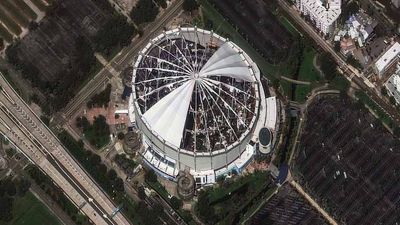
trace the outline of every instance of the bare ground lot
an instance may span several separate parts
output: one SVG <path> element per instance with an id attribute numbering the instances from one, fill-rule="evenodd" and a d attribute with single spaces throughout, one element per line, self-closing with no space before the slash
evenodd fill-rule
<path id="1" fill-rule="evenodd" d="M 271 63 L 277 63 L 284 60 L 290 49 L 292 41 L 291 35 L 279 22 L 272 13 L 269 5 L 268 5 L 263 1 L 258 0 L 254 1 L 238 0 L 212 0 L 209 1 L 216 5 L 221 12 L 226 17 L 234 24 L 238 27 L 241 33 L 246 35 L 250 41 L 263 56 Z"/>
<path id="2" fill-rule="evenodd" d="M 88 41 L 93 37 L 100 27 L 104 25 L 112 12 L 112 8 L 108 9 L 100 8 L 97 0 L 70 0 L 60 1 L 55 2 L 55 8 L 50 11 L 49 15 L 42 20 L 36 29 L 32 30 L 25 38 L 21 40 L 16 48 L 17 55 L 20 60 L 32 64 L 40 73 L 38 80 L 52 82 L 65 75 L 73 67 L 72 63 L 76 53 L 75 49 L 76 39 L 81 36 L 85 37 Z"/>
<path id="3" fill-rule="evenodd" d="M 297 180 L 325 209 L 341 223 L 350 225 L 389 224 L 395 224 L 400 223 L 400 141 L 396 139 L 367 111 L 353 102 L 346 96 L 344 99 L 334 98 L 323 98 L 315 101 L 308 109 L 304 131 L 293 170 Z"/>
<path id="4" fill-rule="evenodd" d="M 305 224 L 322 225 L 328 224 L 323 217 L 315 210 L 308 203 L 302 196 L 297 193 L 295 189 L 288 184 L 286 184 L 280 188 L 278 193 L 272 197 L 260 211 L 256 214 L 251 223 L 251 225 L 289 225 L 296 224 L 301 225 Z"/>

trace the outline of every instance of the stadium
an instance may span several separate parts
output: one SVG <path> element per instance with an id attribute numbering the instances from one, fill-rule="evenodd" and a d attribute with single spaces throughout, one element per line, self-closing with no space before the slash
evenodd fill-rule
<path id="1" fill-rule="evenodd" d="M 143 149 L 141 153 L 146 164 L 164 177 L 175 180 L 179 172 L 183 170 L 189 171 L 194 177 L 198 185 L 214 183 L 216 177 L 233 170 L 240 171 L 254 156 L 256 149 L 255 144 L 260 128 L 267 126 L 268 121 L 272 121 L 269 127 L 274 130 L 277 116 L 276 97 L 269 108 L 266 104 L 266 94 L 260 80 L 260 72 L 257 66 L 245 52 L 232 42 L 212 32 L 196 28 L 178 28 L 163 33 L 150 41 L 140 52 L 133 66 L 132 87 L 129 109 L 131 120 L 143 135 Z M 273 111 L 267 114 L 267 108 Z M 266 118 L 268 114 L 271 118 Z"/>

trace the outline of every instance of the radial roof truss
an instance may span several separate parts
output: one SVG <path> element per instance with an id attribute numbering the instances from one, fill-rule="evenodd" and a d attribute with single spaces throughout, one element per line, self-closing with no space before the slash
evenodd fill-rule
<path id="1" fill-rule="evenodd" d="M 142 54 L 142 59 L 136 69 L 135 85 L 142 113 L 142 118 L 153 132 L 157 134 L 170 144 L 178 148 L 185 147 L 195 151 L 204 151 L 200 145 L 204 145 L 208 151 L 219 150 L 215 148 L 225 148 L 233 142 L 238 140 L 245 129 L 249 129 L 250 121 L 249 116 L 255 116 L 253 103 L 256 99 L 254 89 L 256 78 L 250 65 L 240 50 L 230 42 L 221 43 L 218 49 L 210 46 L 214 44 L 213 35 L 207 36 L 203 34 L 199 36 L 198 32 L 187 33 L 179 32 L 172 35 L 164 35 L 163 40 L 152 40 L 152 47 Z M 192 136 L 187 144 L 182 140 L 185 136 Z"/>

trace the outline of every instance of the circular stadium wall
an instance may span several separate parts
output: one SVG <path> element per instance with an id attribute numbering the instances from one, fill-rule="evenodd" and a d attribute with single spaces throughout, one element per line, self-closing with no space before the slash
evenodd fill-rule
<path id="1" fill-rule="evenodd" d="M 188 167 L 196 171 L 215 170 L 226 166 L 238 158 L 245 149 L 252 137 L 259 116 L 260 102 L 266 100 L 260 98 L 260 94 L 263 90 L 260 80 L 260 72 L 257 66 L 247 54 L 232 42 L 210 31 L 194 28 L 179 28 L 162 33 L 153 39 L 142 49 L 134 63 L 132 81 L 132 103 L 137 128 L 143 133 L 144 144 L 176 162 L 177 169 L 182 170 Z"/>

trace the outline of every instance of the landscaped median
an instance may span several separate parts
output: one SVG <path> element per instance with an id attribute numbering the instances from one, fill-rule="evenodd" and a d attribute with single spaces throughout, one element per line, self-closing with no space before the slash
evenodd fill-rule
<path id="1" fill-rule="evenodd" d="M 396 127 L 395 123 L 394 122 L 388 114 L 378 105 L 365 93 L 362 91 L 358 91 L 355 93 L 355 97 L 363 104 L 369 109 L 373 112 L 373 114 L 379 118 L 384 125 L 385 125 L 393 131 Z"/>
<path id="2" fill-rule="evenodd" d="M 189 211 L 182 209 L 182 204 L 183 202 L 175 196 L 170 197 L 170 195 L 165 188 L 157 179 L 157 175 L 151 170 L 150 170 L 146 172 L 145 181 L 148 186 L 158 193 L 158 195 L 162 197 L 180 216 L 186 223 L 190 225 L 192 224 L 196 224 L 193 219 L 191 214 L 190 211 Z"/>
<path id="3" fill-rule="evenodd" d="M 261 203 L 270 195 L 275 192 L 276 186 L 269 177 L 269 173 L 265 172 L 257 171 L 252 174 L 245 175 L 233 180 L 227 180 L 220 183 L 218 187 L 214 188 L 207 188 L 199 193 L 198 198 L 198 202 L 196 206 L 196 212 L 200 218 L 207 224 L 237 224 L 244 219 L 243 215 L 250 216 L 257 207 Z"/>

